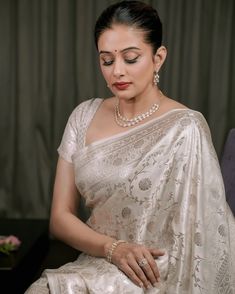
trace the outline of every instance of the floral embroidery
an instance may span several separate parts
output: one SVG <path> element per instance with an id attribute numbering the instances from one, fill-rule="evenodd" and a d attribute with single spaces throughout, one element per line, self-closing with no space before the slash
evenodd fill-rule
<path id="1" fill-rule="evenodd" d="M 144 191 L 148 190 L 150 189 L 152 184 L 149 178 L 145 178 L 141 180 L 140 180 L 139 184 L 139 188 Z"/>
<path id="2" fill-rule="evenodd" d="M 224 225 L 222 224 L 218 227 L 218 231 L 220 235 L 224 237 L 225 235 L 226 237 L 226 229 Z"/>
<path id="3" fill-rule="evenodd" d="M 131 213 L 131 209 L 128 207 L 124 207 L 126 208 L 123 208 L 122 212 L 122 216 L 123 218 L 127 218 L 130 217 Z"/>
<path id="4" fill-rule="evenodd" d="M 195 232 L 194 241 L 197 246 L 202 246 L 201 234 L 198 232 L 196 234 Z"/>

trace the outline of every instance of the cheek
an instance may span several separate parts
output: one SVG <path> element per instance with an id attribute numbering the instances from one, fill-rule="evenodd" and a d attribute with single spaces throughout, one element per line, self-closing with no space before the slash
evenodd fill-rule
<path id="1" fill-rule="evenodd" d="M 101 71 L 105 80 L 108 81 L 110 76 L 110 69 L 107 67 L 101 66 Z"/>
<path id="2" fill-rule="evenodd" d="M 132 75 L 136 77 L 136 78 L 140 78 L 142 80 L 148 80 L 152 78 L 154 70 L 153 65 L 148 62 L 141 62 L 143 63 L 136 64 L 135 68 L 133 68 Z"/>

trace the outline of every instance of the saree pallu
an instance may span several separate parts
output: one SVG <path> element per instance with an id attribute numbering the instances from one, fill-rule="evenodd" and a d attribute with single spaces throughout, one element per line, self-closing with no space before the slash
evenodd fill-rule
<path id="1" fill-rule="evenodd" d="M 74 165 L 76 185 L 80 193 L 84 197 L 86 205 L 92 212 L 86 224 L 96 231 L 116 238 L 152 247 L 164 249 L 166 254 L 156 260 L 161 276 L 161 280 L 157 288 L 143 290 L 135 285 L 115 266 L 109 263 L 103 258 L 92 257 L 82 253 L 75 262 L 67 264 L 57 270 L 46 270 L 42 278 L 36 282 L 38 286 L 43 288 L 47 282 L 51 293 L 91 293 L 98 294 L 102 293 L 129 294 L 133 293 L 180 294 L 230 294 L 235 293 L 234 279 L 235 275 L 235 223 L 234 218 L 226 202 L 223 183 L 219 165 L 211 140 L 210 132 L 203 116 L 198 112 L 187 109 L 178 109 L 169 112 L 144 124 L 109 138 L 100 140 L 75 151 L 72 156 L 72 161 Z M 67 139 L 71 134 L 67 125 Z M 63 156 L 63 150 L 59 155 Z"/>

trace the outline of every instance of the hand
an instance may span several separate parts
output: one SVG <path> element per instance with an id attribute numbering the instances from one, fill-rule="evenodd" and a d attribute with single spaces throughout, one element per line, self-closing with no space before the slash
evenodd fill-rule
<path id="1" fill-rule="evenodd" d="M 157 284 L 160 280 L 160 275 L 154 257 L 162 256 L 165 254 L 164 251 L 156 249 L 151 249 L 147 247 L 141 245 L 129 243 L 122 243 L 117 246 L 112 255 L 112 263 L 114 264 L 128 276 L 134 283 L 140 287 L 144 287 L 148 289 Z"/>

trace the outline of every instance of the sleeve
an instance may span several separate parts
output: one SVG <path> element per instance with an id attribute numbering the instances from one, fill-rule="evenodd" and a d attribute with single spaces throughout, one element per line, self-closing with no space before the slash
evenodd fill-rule
<path id="1" fill-rule="evenodd" d="M 67 162 L 72 163 L 72 157 L 74 153 L 75 153 L 77 149 L 78 131 L 78 126 L 79 126 L 77 117 L 79 112 L 77 108 L 75 108 L 73 112 L 71 114 L 67 122 L 63 135 L 61 142 L 57 150 L 59 154 L 59 156 L 66 160 Z"/>
<path id="2" fill-rule="evenodd" d="M 60 156 L 68 162 L 72 164 L 72 157 L 78 149 L 80 149 L 84 147 L 86 132 L 88 126 L 101 101 L 103 101 L 99 98 L 91 98 L 93 99 L 86 100 L 82 102 L 74 109 L 69 118 L 65 128 L 61 143 L 57 150 Z"/>

